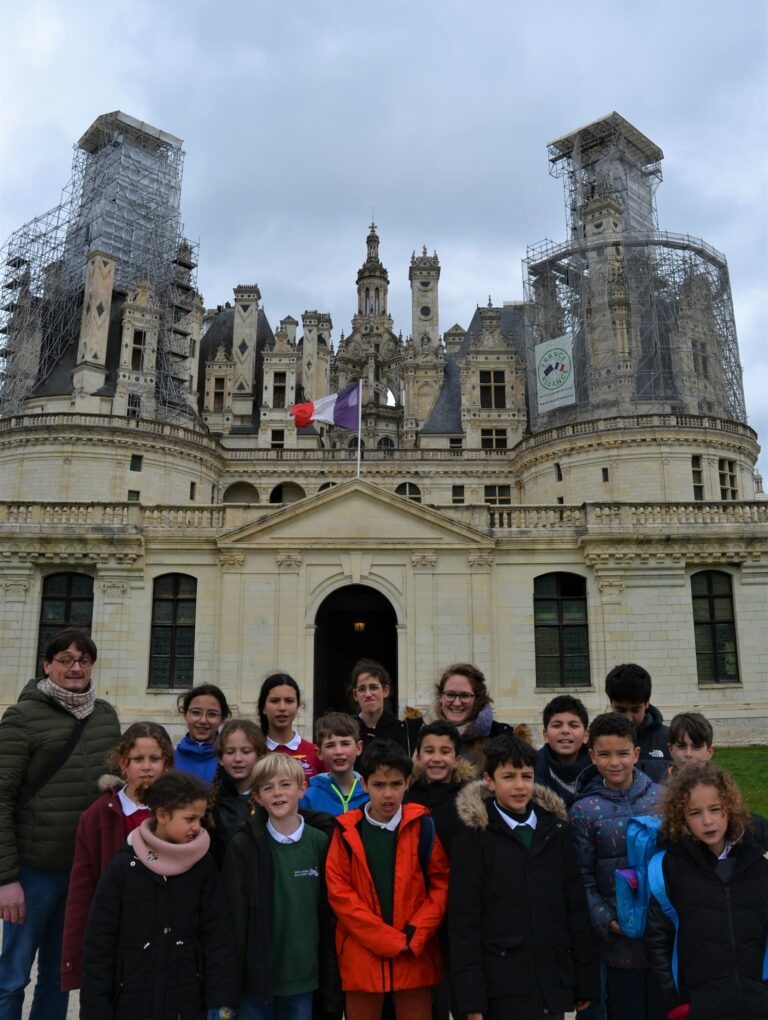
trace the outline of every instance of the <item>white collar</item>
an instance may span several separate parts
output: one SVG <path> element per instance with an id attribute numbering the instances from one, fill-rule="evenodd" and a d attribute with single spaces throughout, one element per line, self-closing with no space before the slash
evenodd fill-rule
<path id="1" fill-rule="evenodd" d="M 299 816 L 299 825 L 295 831 L 287 835 L 280 832 L 275 828 L 270 820 L 267 821 L 267 830 L 270 836 L 277 842 L 281 844 L 290 844 L 299 842 L 302 836 L 305 823 L 303 817 Z"/>
<path id="2" fill-rule="evenodd" d="M 536 829 L 537 819 L 534 809 L 532 807 L 527 818 L 523 821 L 519 822 L 512 818 L 498 806 L 495 800 L 494 805 L 499 815 L 508 826 L 513 830 L 521 825 L 526 825 L 534 830 Z"/>
<path id="3" fill-rule="evenodd" d="M 390 831 L 395 831 L 399 825 L 402 819 L 402 805 L 390 821 L 386 823 L 384 823 L 372 818 L 370 814 L 370 802 L 366 802 L 364 806 L 364 811 L 367 821 L 372 825 L 380 829 L 384 829 Z"/>
<path id="4" fill-rule="evenodd" d="M 125 792 L 125 786 L 118 791 L 118 797 L 124 816 L 128 817 L 139 811 L 149 812 L 149 809 L 144 804 L 137 804 L 130 799 Z"/>
<path id="5" fill-rule="evenodd" d="M 266 741 L 268 750 L 273 751 L 279 747 L 285 747 L 292 751 L 298 750 L 302 738 L 296 730 L 293 735 L 290 741 L 283 743 L 276 742 L 271 738 L 267 736 Z"/>

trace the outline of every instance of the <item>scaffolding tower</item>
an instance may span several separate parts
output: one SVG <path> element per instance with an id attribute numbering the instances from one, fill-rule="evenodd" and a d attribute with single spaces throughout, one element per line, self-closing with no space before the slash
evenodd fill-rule
<path id="1" fill-rule="evenodd" d="M 531 424 L 534 430 L 587 419 L 654 413 L 707 415 L 747 422 L 727 262 L 722 254 L 699 238 L 658 231 L 655 192 L 661 180 L 662 150 L 615 112 L 548 145 L 551 175 L 563 178 L 569 241 L 559 244 L 546 240 L 527 249 L 525 290 L 528 303 L 527 349 L 532 400 Z M 572 339 L 576 402 L 540 414 L 536 405 L 535 346 L 541 342 L 563 336 Z"/>
<path id="2" fill-rule="evenodd" d="M 96 249 L 112 255 L 116 261 L 115 292 L 127 294 L 143 279 L 148 280 L 160 313 L 155 413 L 162 419 L 194 414 L 193 395 L 189 393 L 187 360 L 192 356 L 190 337 L 196 290 L 197 247 L 184 237 L 179 213 L 184 155 L 181 140 L 119 111 L 99 116 L 75 145 L 71 178 L 57 207 L 25 224 L 10 237 L 0 253 L 2 280 L 0 287 L 0 356 L 4 361 L 0 391 L 0 414 L 13 414 L 51 374 L 79 334 L 87 256 Z"/>

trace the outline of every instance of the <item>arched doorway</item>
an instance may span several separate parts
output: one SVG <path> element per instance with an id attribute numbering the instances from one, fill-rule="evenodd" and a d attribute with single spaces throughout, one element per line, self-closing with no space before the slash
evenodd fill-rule
<path id="1" fill-rule="evenodd" d="M 356 661 L 361 658 L 371 658 L 385 666 L 392 678 L 391 702 L 397 708 L 397 620 L 395 612 L 387 598 L 372 588 L 364 585 L 354 584 L 340 588 L 324 599 L 318 610 L 315 621 L 314 711 L 316 717 L 329 710 L 349 711 L 347 692 L 351 671 Z"/>

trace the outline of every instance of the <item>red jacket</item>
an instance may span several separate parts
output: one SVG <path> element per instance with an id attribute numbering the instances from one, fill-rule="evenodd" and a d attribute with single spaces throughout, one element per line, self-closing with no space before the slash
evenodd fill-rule
<path id="1" fill-rule="evenodd" d="M 61 984 L 64 991 L 79 989 L 81 982 L 82 947 L 84 932 L 94 894 L 101 874 L 126 841 L 124 817 L 118 795 L 120 780 L 115 780 L 116 786 L 103 793 L 81 816 L 77 829 L 74 858 L 70 877 L 64 923 L 61 968 Z"/>
<path id="2" fill-rule="evenodd" d="M 329 902 L 337 917 L 336 946 L 343 990 L 348 991 L 383 992 L 436 985 L 441 980 L 441 959 L 437 936 L 446 908 L 449 866 L 447 857 L 439 839 L 435 838 L 425 880 L 419 858 L 420 817 L 429 813 L 422 805 L 403 804 L 403 816 L 397 834 L 393 904 L 393 925 L 388 925 L 382 918 L 377 896 L 358 826 L 363 822 L 363 809 L 356 809 L 340 816 L 327 856 L 326 877 Z M 408 943 L 405 930 L 409 926 L 415 929 Z"/>

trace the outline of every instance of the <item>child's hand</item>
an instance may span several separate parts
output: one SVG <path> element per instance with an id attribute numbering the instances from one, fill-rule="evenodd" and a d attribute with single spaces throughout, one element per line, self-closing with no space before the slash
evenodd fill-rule
<path id="1" fill-rule="evenodd" d="M 585 1000 L 576 1002 L 575 1007 L 576 1012 L 585 1011 L 590 1005 L 590 1000 Z"/>
<path id="2" fill-rule="evenodd" d="M 616 920 L 612 920 L 609 926 L 609 930 L 613 933 L 618 935 L 622 934 L 621 929 Z"/>

